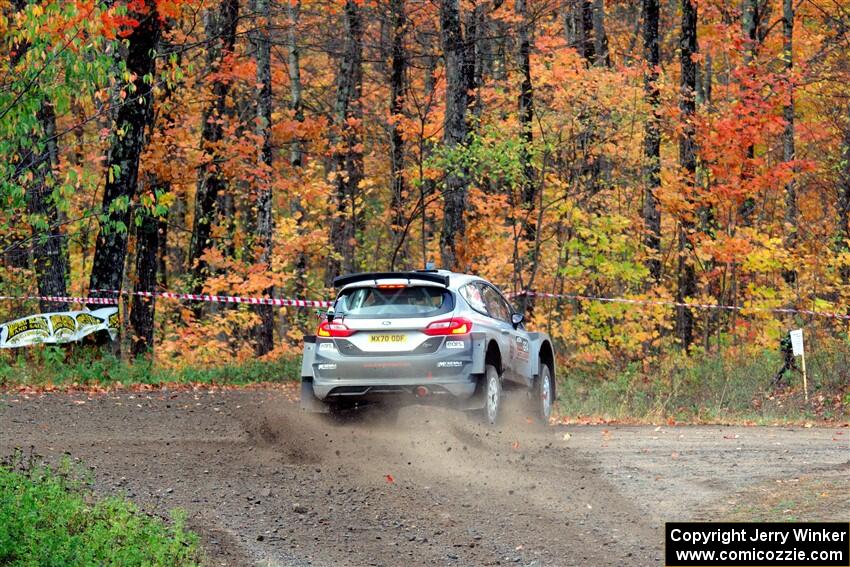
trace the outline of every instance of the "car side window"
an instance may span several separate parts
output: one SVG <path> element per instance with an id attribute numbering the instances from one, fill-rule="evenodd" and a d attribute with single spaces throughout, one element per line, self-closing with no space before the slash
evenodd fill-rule
<path id="1" fill-rule="evenodd" d="M 490 316 L 496 319 L 507 322 L 511 322 L 511 309 L 498 292 L 493 287 L 486 285 L 482 285 L 482 292 L 483 298 Z"/>
<path id="2" fill-rule="evenodd" d="M 494 286 L 492 286 L 497 296 L 504 307 L 507 311 L 507 320 L 510 321 L 513 313 L 517 312 L 516 311 L 512 303 L 506 299 L 505 295 L 497 288 Z"/>
<path id="3" fill-rule="evenodd" d="M 482 313 L 483 314 L 487 314 L 487 308 L 482 297 L 481 291 L 478 285 L 474 283 L 470 283 L 463 286 L 459 289 L 460 293 L 473 309 Z"/>

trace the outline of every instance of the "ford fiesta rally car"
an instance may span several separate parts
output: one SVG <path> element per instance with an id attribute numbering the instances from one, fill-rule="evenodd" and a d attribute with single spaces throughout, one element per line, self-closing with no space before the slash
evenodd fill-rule
<path id="1" fill-rule="evenodd" d="M 516 312 L 496 287 L 480 277 L 439 270 L 361 273 L 335 278 L 337 298 L 314 336 L 306 336 L 302 364 L 301 404 L 305 410 L 319 412 L 335 412 L 375 402 L 416 403 L 449 402 L 465 410 L 481 410 L 488 423 L 493 424 L 498 420 L 504 387 L 524 387 L 530 392 L 538 418 L 548 422 L 555 397 L 555 356 L 550 338 L 545 333 L 529 332 L 524 328 L 522 315 Z"/>

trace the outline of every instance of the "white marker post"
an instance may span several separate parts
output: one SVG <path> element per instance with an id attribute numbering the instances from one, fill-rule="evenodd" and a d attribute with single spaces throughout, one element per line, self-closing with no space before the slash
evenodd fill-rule
<path id="1" fill-rule="evenodd" d="M 793 355 L 796 356 L 801 356 L 803 377 L 803 381 L 805 401 L 808 402 L 807 376 L 805 358 L 803 336 L 803 332 L 801 328 L 796 330 L 793 330 L 789 333 L 792 345 Z"/>

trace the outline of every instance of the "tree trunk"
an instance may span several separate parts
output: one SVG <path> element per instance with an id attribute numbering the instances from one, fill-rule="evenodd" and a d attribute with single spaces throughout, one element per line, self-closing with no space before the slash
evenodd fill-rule
<path id="1" fill-rule="evenodd" d="M 334 112 L 334 122 L 339 134 L 333 138 L 336 194 L 336 214 L 331 224 L 330 238 L 333 252 L 329 260 L 326 275 L 326 285 L 330 286 L 337 275 L 356 271 L 357 202 L 359 184 L 363 178 L 363 158 L 361 148 L 360 124 L 352 125 L 350 119 L 360 122 L 361 117 L 363 28 L 361 8 L 355 0 L 345 0 L 345 43 L 337 80 L 337 94 Z"/>
<path id="2" fill-rule="evenodd" d="M 261 140 L 259 154 L 259 165 L 262 172 L 258 179 L 257 200 L 256 241 L 261 249 L 259 261 L 267 270 L 271 270 L 271 257 L 273 241 L 272 196 L 272 157 L 271 134 L 272 96 L 271 71 L 271 43 L 269 33 L 270 17 L 269 0 L 257 0 L 256 9 L 261 22 L 257 29 L 256 53 L 257 83 L 259 87 L 257 106 L 256 135 Z M 274 314 L 273 307 L 269 305 L 260 305 L 257 309 L 261 318 L 261 323 L 255 330 L 257 356 L 265 355 L 274 348 Z M 271 296 L 274 290 L 270 288 L 263 294 Z"/>
<path id="3" fill-rule="evenodd" d="M 32 267 L 35 273 L 39 296 L 67 296 L 66 284 L 69 266 L 66 238 L 59 225 L 62 217 L 52 195 L 54 170 L 59 164 L 55 111 L 50 100 L 42 100 L 37 116 L 40 127 L 39 137 L 32 136 L 30 149 L 24 153 L 25 157 L 17 164 L 14 178 L 20 178 L 28 169 L 32 175 L 26 189 L 26 202 L 32 236 Z M 10 55 L 10 70 L 14 68 L 27 52 L 28 43 L 13 45 L 13 51 Z M 55 302 L 40 300 L 40 312 L 67 310 L 67 302 Z M 29 255 L 21 248 L 18 257 L 21 261 L 20 267 L 28 267 Z M 23 11 L 26 6 L 26 0 L 15 0 L 12 7 L 18 12 Z"/>
<path id="4" fill-rule="evenodd" d="M 649 68 L 645 81 L 645 91 L 651 114 L 648 116 L 645 127 L 644 146 L 644 157 L 645 161 L 644 178 L 645 187 L 644 191 L 643 216 L 645 233 L 644 242 L 651 256 L 647 261 L 647 267 L 654 282 L 660 281 L 661 273 L 660 248 L 661 236 L 661 215 L 658 200 L 655 193 L 660 186 L 660 148 L 661 136 L 659 123 L 660 103 L 660 91 L 657 83 L 660 60 L 659 43 L 659 0 L 643 0 L 644 22 L 643 37 L 646 62 Z"/>
<path id="5" fill-rule="evenodd" d="M 181 246 L 177 239 L 171 239 L 166 247 L 166 254 L 171 272 L 175 274 L 184 274 L 188 271 L 187 264 L 187 250 L 185 246 Z M 166 220 L 166 224 L 170 224 L 174 226 L 183 227 L 187 226 L 188 206 L 186 196 L 182 193 L 178 193 L 173 204 L 169 209 L 168 216 Z"/>
<path id="6" fill-rule="evenodd" d="M 597 117 L 591 115 L 590 109 L 586 106 L 582 106 L 579 111 L 578 122 L 580 129 L 577 135 L 577 147 L 581 157 L 577 174 L 583 189 L 588 196 L 588 200 L 605 188 L 604 171 L 607 167 L 608 158 L 604 155 L 595 155 L 594 150 L 599 141 L 597 134 L 598 124 Z M 580 0 L 581 15 L 580 19 L 581 29 L 581 47 L 580 51 L 588 65 L 596 66 L 605 64 L 608 56 L 603 57 L 598 48 L 604 44 L 607 53 L 607 37 L 601 22 L 602 13 L 597 10 L 597 0 Z"/>
<path id="7" fill-rule="evenodd" d="M 695 182 L 697 162 L 696 157 L 694 117 L 696 110 L 696 63 L 693 59 L 697 52 L 697 9 L 691 0 L 682 0 L 681 32 L 680 39 L 680 108 L 682 129 L 679 140 L 679 161 L 688 188 L 686 199 L 692 202 L 693 186 Z M 679 223 L 678 238 L 677 292 L 675 301 L 682 303 L 696 294 L 696 283 L 695 270 L 690 256 L 693 249 L 690 239 L 694 226 L 692 211 L 685 211 Z M 676 310 L 676 322 L 677 334 L 683 349 L 688 350 L 693 340 L 693 329 L 694 321 L 691 309 L 679 305 Z"/>
<path id="8" fill-rule="evenodd" d="M 604 0 L 593 0 L 592 8 L 595 60 L 595 65 L 599 66 L 610 67 L 611 65 L 608 41 L 608 37 L 605 28 L 604 21 L 605 15 Z"/>
<path id="9" fill-rule="evenodd" d="M 582 8 L 584 0 L 567 0 L 562 12 L 562 17 L 564 32 L 564 36 L 567 46 L 576 49 L 579 53 L 583 55 L 584 32 L 582 18 L 583 13 Z"/>
<path id="10" fill-rule="evenodd" d="M 287 34 L 288 62 L 288 71 L 290 82 L 290 107 L 297 122 L 303 122 L 304 118 L 302 94 L 300 55 L 300 49 L 298 41 L 298 26 L 300 21 L 301 1 L 295 0 L 287 3 L 287 13 L 289 21 L 289 26 Z M 300 168 L 303 164 L 303 142 L 299 140 L 294 140 L 291 146 L 290 157 L 290 166 Z"/>
<path id="11" fill-rule="evenodd" d="M 392 119 L 390 136 L 392 179 L 391 205 L 393 244 L 397 246 L 403 246 L 402 240 L 406 239 L 404 201 L 405 188 L 404 165 L 404 154 L 405 150 L 401 127 L 398 121 L 404 111 L 405 93 L 405 77 L 407 65 L 407 56 L 405 48 L 405 37 L 407 29 L 404 0 L 391 0 L 392 34 L 390 81 L 390 112 Z M 402 255 L 407 258 L 407 253 Z"/>
<path id="12" fill-rule="evenodd" d="M 744 39 L 746 43 L 744 50 L 744 66 L 750 66 L 756 59 L 761 37 L 761 32 L 762 10 L 758 0 L 743 0 L 742 11 L 742 24 Z"/>
<path id="13" fill-rule="evenodd" d="M 33 245 L 32 250 L 33 264 L 40 296 L 67 296 L 66 282 L 68 275 L 68 254 L 65 235 L 59 227 L 60 214 L 51 192 L 54 169 L 58 164 L 58 149 L 56 141 L 56 118 L 52 104 L 45 101 L 38 112 L 38 116 L 44 141 L 33 145 L 37 149 L 43 142 L 43 146 L 34 157 L 34 161 L 31 166 L 33 177 L 27 191 L 27 208 L 32 222 L 45 225 L 43 229 L 32 225 Z M 40 300 L 40 308 L 42 312 L 67 310 L 68 302 L 53 302 Z"/>
<path id="14" fill-rule="evenodd" d="M 711 104 L 713 73 L 713 63 L 711 54 L 706 54 L 701 64 L 696 67 L 697 76 L 696 107 L 711 112 Z M 703 239 L 712 240 L 716 238 L 716 213 L 713 205 L 706 197 L 701 197 L 697 212 L 700 231 Z M 723 299 L 723 288 L 717 276 L 712 277 L 716 264 L 713 259 L 708 259 L 702 266 L 704 272 L 708 274 L 705 291 L 715 302 L 722 303 Z M 703 347 L 706 352 L 710 352 L 711 344 L 710 340 L 718 324 L 721 314 L 717 309 L 703 312 Z M 698 163 L 695 181 L 695 185 L 702 195 L 710 195 L 712 180 L 706 168 Z"/>
<path id="15" fill-rule="evenodd" d="M 476 4 L 472 10 L 467 12 L 462 29 L 462 34 L 466 42 L 464 50 L 464 73 L 468 95 L 467 105 L 468 107 L 466 115 L 467 125 L 467 132 L 473 132 L 478 128 L 483 107 L 483 101 L 481 97 L 481 89 L 483 85 L 484 77 L 483 46 L 487 42 L 486 33 L 486 15 L 485 10 L 486 4 Z"/>
<path id="16" fill-rule="evenodd" d="M 89 286 L 91 295 L 97 298 L 99 294 L 90 290 L 116 290 L 121 289 L 127 250 L 128 228 L 130 221 L 130 204 L 135 197 L 138 179 L 139 160 L 145 144 L 145 131 L 152 118 L 152 94 L 151 82 L 145 79 L 155 73 L 155 52 L 160 32 L 160 22 L 155 3 L 149 0 L 146 4 L 146 13 L 131 13 L 139 22 L 127 39 L 129 44 L 126 62 L 127 69 L 135 78 L 133 82 L 134 90 L 127 95 L 136 99 L 134 103 L 121 105 L 117 113 L 115 136 L 107 160 L 107 176 L 101 210 L 106 211 L 107 219 L 101 226 L 97 238 Z"/>
<path id="17" fill-rule="evenodd" d="M 168 280 L 168 216 L 159 219 L 159 252 L 157 264 L 157 283 L 161 289 L 169 289 Z"/>
<path id="18" fill-rule="evenodd" d="M 204 251 L 210 244 L 210 234 L 215 215 L 215 206 L 220 193 L 226 187 L 226 181 L 218 162 L 224 158 L 216 146 L 223 140 L 223 127 L 221 120 L 228 112 L 226 101 L 230 90 L 229 83 L 217 77 L 213 82 L 211 91 L 212 97 L 204 111 L 201 139 L 202 150 L 208 153 L 210 159 L 203 163 L 199 169 L 195 200 L 195 209 L 189 253 L 187 260 L 193 276 L 193 293 L 201 293 L 207 273 L 207 264 L 202 258 Z M 220 6 L 218 15 L 208 10 L 206 17 L 207 64 L 210 72 L 219 73 L 226 57 L 234 52 L 239 4 L 238 0 L 223 0 Z M 198 310 L 202 309 L 203 304 L 198 303 Z"/>
<path id="19" fill-rule="evenodd" d="M 759 46 L 761 39 L 761 28 L 762 12 L 758 0 L 743 0 L 742 13 L 742 22 L 743 34 L 745 42 L 743 59 L 745 70 L 751 77 L 754 73 L 753 67 L 757 58 Z M 747 194 L 738 209 L 738 214 L 744 227 L 752 224 L 752 218 L 756 205 L 756 198 Z M 753 176 L 752 168 L 755 155 L 754 146 L 750 143 L 745 149 L 745 161 L 742 177 L 742 183 L 745 187 Z"/>
<path id="20" fill-rule="evenodd" d="M 151 292 L 156 290 L 157 280 L 158 257 L 161 244 L 160 221 L 146 210 L 140 210 L 141 223 L 136 229 L 136 256 L 135 261 L 136 281 L 134 287 L 134 292 Z M 132 302 L 130 320 L 133 331 L 133 336 L 131 350 L 133 356 L 137 357 L 147 354 L 153 347 L 154 320 L 155 310 L 155 297 L 145 297 L 138 295 L 133 295 Z M 152 177 L 151 182 L 157 182 Z"/>
<path id="21" fill-rule="evenodd" d="M 521 141 L 520 158 L 522 162 L 521 210 L 522 220 L 520 228 L 527 247 L 519 266 L 520 270 L 520 281 L 523 288 L 530 286 L 532 278 L 524 279 L 522 273 L 533 269 L 533 244 L 537 237 L 537 227 L 534 212 L 537 195 L 537 188 L 531 156 L 531 148 L 533 141 L 532 121 L 533 117 L 533 85 L 531 80 L 529 23 L 526 0 L 517 0 L 515 4 L 517 14 L 520 20 L 518 24 L 518 63 L 521 77 L 520 92 L 518 99 L 518 114 Z M 523 314 L 531 310 L 531 298 L 523 294 L 520 307 Z"/>
<path id="22" fill-rule="evenodd" d="M 596 42 L 594 30 L 594 0 L 580 0 L 581 4 L 581 47 L 580 51 L 582 55 L 590 65 L 594 65 L 597 61 Z"/>
<path id="23" fill-rule="evenodd" d="M 836 244 L 835 248 L 839 252 L 847 252 L 850 248 L 850 126 L 845 126 L 842 141 L 840 161 L 841 166 L 838 183 L 838 198 L 837 211 L 838 215 L 835 239 Z M 850 284 L 850 265 L 841 265 L 840 274 L 844 285 Z M 850 106 L 844 112 L 850 117 Z"/>
<path id="24" fill-rule="evenodd" d="M 167 216 L 159 217 L 151 213 L 157 208 L 155 201 L 150 210 L 140 206 L 136 211 L 135 275 L 134 292 L 155 292 L 158 285 L 167 288 L 166 260 L 168 223 Z M 152 353 L 154 346 L 154 327 L 156 298 L 143 296 L 137 293 L 132 296 L 130 311 L 130 322 L 132 330 L 131 352 L 134 359 Z M 170 84 L 166 84 L 158 110 L 151 124 L 151 131 L 158 127 L 165 131 L 174 125 L 173 103 L 174 91 Z M 172 191 L 171 181 L 162 179 L 155 172 L 146 172 L 145 179 L 147 192 L 156 199 Z M 168 153 L 177 151 L 173 143 L 168 142 Z M 171 47 L 166 43 L 161 43 L 160 49 Z M 163 29 L 164 36 L 168 29 Z"/>
<path id="25" fill-rule="evenodd" d="M 697 75 L 696 82 L 697 88 L 695 97 L 697 108 L 704 107 L 711 113 L 712 98 L 713 64 L 711 54 L 706 54 L 701 64 L 697 64 L 696 71 Z M 713 205 L 702 202 L 698 209 L 699 229 L 711 238 L 715 238 L 716 223 Z M 696 186 L 705 191 L 710 191 L 711 180 L 704 167 L 697 167 Z"/>
<path id="26" fill-rule="evenodd" d="M 301 0 L 294 0 L 287 3 L 289 26 L 287 35 L 288 51 L 288 70 L 290 81 L 290 108 L 293 112 L 294 119 L 302 123 L 304 119 L 302 92 L 300 56 L 300 48 L 298 42 L 298 27 L 300 19 Z M 296 258 L 294 263 L 296 280 L 294 288 L 296 297 L 302 297 L 306 294 L 307 288 L 308 267 L 307 256 L 302 245 L 296 253 Z M 295 197 L 292 201 L 292 212 L 296 217 L 297 231 L 302 241 L 306 238 L 305 228 L 307 211 L 301 204 L 301 197 Z M 304 155 L 303 140 L 295 139 L 292 143 L 290 154 L 290 166 L 295 170 L 299 170 L 303 167 Z"/>
<path id="27" fill-rule="evenodd" d="M 789 100 L 784 109 L 785 127 L 783 135 L 783 158 L 785 162 L 791 162 L 796 159 L 795 150 L 795 123 L 793 73 L 793 37 L 795 12 L 793 0 L 783 0 L 783 33 L 784 37 L 783 52 L 786 74 Z M 785 247 L 790 250 L 795 248 L 797 240 L 798 221 L 797 188 L 796 179 L 792 176 L 786 184 L 785 189 L 785 212 L 784 219 L 786 227 Z M 784 279 L 790 285 L 796 283 L 796 270 L 788 269 L 783 272 Z"/>
<path id="28" fill-rule="evenodd" d="M 518 63 L 521 77 L 520 92 L 518 99 L 518 116 L 520 127 L 520 136 L 523 146 L 521 156 L 523 168 L 522 193 L 522 206 L 529 211 L 534 207 L 536 193 L 533 166 L 530 155 L 530 147 L 533 142 L 532 122 L 533 118 L 533 86 L 531 78 L 529 25 L 526 0 L 517 0 L 515 6 L 520 20 L 518 30 Z M 525 234 L 527 239 L 533 241 L 536 233 L 536 227 L 533 221 L 525 222 Z"/>
<path id="29" fill-rule="evenodd" d="M 468 128 L 466 117 L 468 97 L 465 69 L 467 58 L 460 18 L 460 0 L 440 0 L 440 15 L 441 37 L 445 62 L 446 88 L 443 141 L 446 149 L 450 151 L 458 149 L 466 143 Z M 453 169 L 446 172 L 443 194 L 444 200 L 444 218 L 440 241 L 442 269 L 464 269 L 461 249 L 465 234 L 465 221 L 464 216 L 466 205 L 467 182 L 463 171 Z"/>

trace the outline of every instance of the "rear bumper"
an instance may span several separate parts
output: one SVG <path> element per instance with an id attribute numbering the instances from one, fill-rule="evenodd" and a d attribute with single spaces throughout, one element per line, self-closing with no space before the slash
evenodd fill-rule
<path id="1" fill-rule="evenodd" d="M 464 399 L 472 397 L 476 388 L 476 379 L 471 375 L 449 381 L 444 379 L 438 380 L 430 380 L 422 378 L 366 379 L 314 379 L 312 385 L 315 397 L 322 400 L 393 395 L 414 395 L 418 387 L 422 386 L 426 388 L 429 395 L 448 395 L 458 398 Z"/>
<path id="2" fill-rule="evenodd" d="M 420 386 L 427 387 L 429 394 L 447 395 L 463 399 L 473 396 L 477 383 L 477 376 L 484 371 L 484 358 L 483 339 L 472 336 L 466 338 L 464 349 L 439 348 L 436 352 L 425 354 L 349 356 L 343 355 L 338 351 L 325 348 L 317 349 L 317 343 L 305 343 L 305 358 L 302 367 L 302 376 L 312 378 L 312 389 L 315 397 L 321 400 L 399 394 L 412 394 Z"/>

